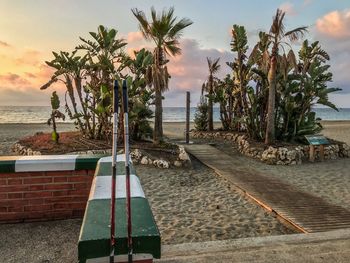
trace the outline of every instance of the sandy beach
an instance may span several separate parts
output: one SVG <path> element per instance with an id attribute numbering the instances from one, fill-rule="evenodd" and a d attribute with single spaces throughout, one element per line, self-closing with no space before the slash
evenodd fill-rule
<path id="1" fill-rule="evenodd" d="M 162 244 L 176 244 L 188 242 L 198 242 L 262 236 L 288 234 L 294 232 L 282 224 L 273 216 L 254 203 L 207 167 L 195 160 L 191 169 L 180 168 L 164 170 L 160 170 L 153 167 L 137 165 L 137 171 L 150 204 L 162 236 Z M 63 220 L 63 221 L 0 225 L 0 254 L 1 262 L 76 262 L 77 256 L 77 242 L 80 228 L 81 220 Z M 272 177 L 276 177 L 303 190 L 323 198 L 329 202 L 350 209 L 350 159 L 342 159 L 320 163 L 308 163 L 298 166 L 271 166 L 243 156 L 230 144 L 226 142 L 217 143 L 216 147 L 235 157 L 240 164 L 239 170 L 258 171 Z M 44 124 L 0 124 L 0 155 L 10 154 L 10 146 L 23 136 L 28 136 L 40 131 L 49 132 L 51 128 Z M 335 121 L 337 122 L 324 122 L 325 128 L 323 134 L 332 138 L 350 143 L 350 122 Z M 166 123 L 164 126 L 165 134 L 175 140 L 183 140 L 185 123 Z M 61 131 L 73 130 L 73 126 L 69 124 L 59 125 Z"/>

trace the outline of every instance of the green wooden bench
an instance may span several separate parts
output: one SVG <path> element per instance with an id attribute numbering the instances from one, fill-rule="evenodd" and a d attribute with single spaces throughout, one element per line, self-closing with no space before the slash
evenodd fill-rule
<path id="1" fill-rule="evenodd" d="M 111 162 L 111 157 L 105 157 L 100 159 L 97 165 L 88 201 L 80 234 L 78 248 L 78 254 L 79 262 L 102 262 L 97 259 L 109 257 L 110 249 L 110 215 L 111 177 L 112 173 Z M 131 174 L 130 178 L 131 182 L 131 201 L 132 223 L 133 252 L 137 259 L 137 255 L 147 255 L 144 258 L 151 256 L 151 258 L 160 258 L 161 254 L 161 240 L 159 231 L 157 227 L 149 204 L 142 189 L 139 178 L 136 175 L 134 167 L 131 164 Z M 116 223 L 116 255 L 120 255 L 127 254 L 127 237 L 126 214 L 125 204 L 126 200 L 125 187 L 125 155 L 119 155 L 117 162 L 116 199 L 116 209 L 115 213 Z M 151 261 L 142 261 L 145 262 L 153 262 Z"/>

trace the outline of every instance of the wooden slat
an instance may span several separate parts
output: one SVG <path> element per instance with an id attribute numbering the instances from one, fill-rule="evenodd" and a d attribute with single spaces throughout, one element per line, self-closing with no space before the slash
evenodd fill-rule
<path id="1" fill-rule="evenodd" d="M 239 170 L 239 162 L 230 156 L 209 145 L 185 145 L 186 150 L 197 159 L 225 178 L 255 201 L 266 209 L 275 213 L 281 218 L 302 232 L 319 232 L 350 227 L 350 211 L 340 206 L 332 205 L 321 198 L 302 191 L 275 178 L 271 178 L 258 172 L 251 172 Z"/>

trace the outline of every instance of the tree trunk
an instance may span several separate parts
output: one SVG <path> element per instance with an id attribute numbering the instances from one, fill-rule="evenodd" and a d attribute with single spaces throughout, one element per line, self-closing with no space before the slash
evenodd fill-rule
<path id="1" fill-rule="evenodd" d="M 209 98 L 208 103 L 208 129 L 209 131 L 213 131 L 213 104 L 212 99 Z"/>
<path id="2" fill-rule="evenodd" d="M 269 86 L 268 106 L 267 119 L 266 131 L 265 140 L 265 144 L 269 145 L 270 144 L 274 143 L 275 137 L 275 105 L 276 83 L 276 74 L 277 60 L 277 56 L 273 55 L 272 56 L 271 61 L 271 65 L 268 76 Z"/>
<path id="3" fill-rule="evenodd" d="M 162 94 L 160 89 L 156 87 L 155 92 L 155 119 L 154 123 L 153 140 L 155 144 L 158 144 L 163 141 L 163 136 L 162 117 Z"/>

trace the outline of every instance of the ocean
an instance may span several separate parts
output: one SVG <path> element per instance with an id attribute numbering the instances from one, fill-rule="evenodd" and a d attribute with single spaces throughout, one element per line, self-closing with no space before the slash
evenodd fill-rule
<path id="1" fill-rule="evenodd" d="M 46 123 L 46 122 L 50 115 L 50 106 L 0 106 L 0 123 Z M 315 110 L 317 117 L 319 117 L 323 120 L 350 120 L 350 108 L 340 108 L 338 112 L 331 109 L 325 108 L 316 108 Z M 163 122 L 181 122 L 185 121 L 185 107 L 164 107 L 163 112 Z M 219 109 L 214 107 L 214 121 L 220 121 L 219 116 Z M 191 120 L 193 120 L 196 108 L 192 106 L 190 114 Z M 66 120 L 67 123 L 72 122 L 71 120 Z"/>

